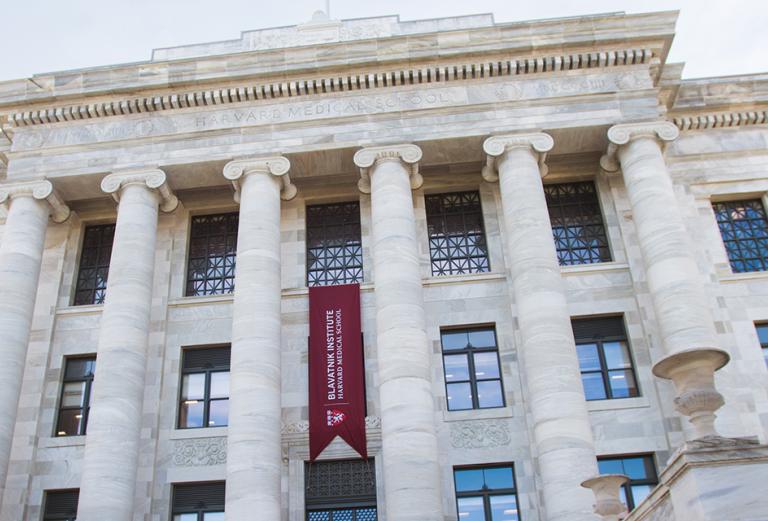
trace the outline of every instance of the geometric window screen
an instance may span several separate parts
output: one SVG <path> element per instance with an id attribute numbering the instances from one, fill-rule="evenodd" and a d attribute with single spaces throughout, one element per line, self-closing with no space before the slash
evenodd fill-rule
<path id="1" fill-rule="evenodd" d="M 724 245 L 727 252 L 733 273 L 761 271 L 768 270 L 768 220 L 761 200 L 748 200 L 713 203 L 713 207 Z"/>
<path id="2" fill-rule="evenodd" d="M 307 229 L 306 246 L 307 283 L 308 287 L 358 283 L 363 281 L 363 268 L 360 212 L 359 202 L 347 202 L 307 206 L 306 225 Z"/>
<path id="3" fill-rule="evenodd" d="M 305 467 L 305 501 L 307 521 L 377 521 L 375 468 L 373 459 L 358 460 L 341 460 L 307 463 Z"/>
<path id="4" fill-rule="evenodd" d="M 238 212 L 227 214 L 197 216 L 192 218 L 191 223 L 186 292 L 186 296 L 196 296 L 230 294 L 234 289 L 234 284 L 239 216 Z"/>

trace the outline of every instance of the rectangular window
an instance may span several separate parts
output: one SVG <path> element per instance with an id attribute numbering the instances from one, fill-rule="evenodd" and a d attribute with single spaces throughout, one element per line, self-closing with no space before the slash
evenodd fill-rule
<path id="1" fill-rule="evenodd" d="M 79 495 L 79 490 L 46 491 L 45 495 L 43 513 L 43 521 L 75 521 L 77 512 Z"/>
<path id="2" fill-rule="evenodd" d="M 324 461 L 305 464 L 305 487 L 306 521 L 377 521 L 375 466 L 373 459 L 365 460 L 350 460 Z"/>
<path id="3" fill-rule="evenodd" d="M 760 271 L 768 270 L 768 220 L 761 200 L 755 200 L 737 201 L 713 203 L 713 207 L 720 231 L 729 259 L 732 271 L 736 273 Z"/>
<path id="4" fill-rule="evenodd" d="M 658 483 L 658 478 L 652 455 L 639 455 L 635 456 L 615 457 L 598 457 L 598 465 L 600 474 L 625 474 L 631 479 L 621 487 L 621 499 L 631 511 L 649 495 L 651 491 Z"/>
<path id="5" fill-rule="evenodd" d="M 598 400 L 634 397 L 639 396 L 639 392 L 630 351 L 621 317 L 605 317 L 601 318 L 572 320 L 572 324 L 586 400 Z"/>
<path id="6" fill-rule="evenodd" d="M 208 427 L 219 427 L 228 425 L 229 380 L 230 372 L 230 347 L 217 347 L 215 348 L 192 348 L 183 350 L 182 363 L 182 371 L 178 428 L 182 429 Z"/>
<path id="7" fill-rule="evenodd" d="M 85 227 L 73 305 L 103 304 L 105 296 L 112 248 L 115 230 L 115 224 L 89 226 Z"/>
<path id="8" fill-rule="evenodd" d="M 454 467 L 454 474 L 458 519 L 462 521 L 519 521 L 520 517 L 519 513 L 513 466 L 509 464 L 477 467 Z"/>
<path id="9" fill-rule="evenodd" d="M 92 399 L 92 392 L 95 370 L 96 356 L 88 357 L 69 358 L 65 359 L 65 367 L 56 430 L 56 436 L 73 436 L 86 434 L 87 422 Z"/>
<path id="10" fill-rule="evenodd" d="M 225 495 L 225 482 L 216 482 L 179 484 L 173 485 L 172 513 L 172 521 L 224 521 Z"/>
<path id="11" fill-rule="evenodd" d="M 490 271 L 490 267 L 479 192 L 460 192 L 435 195 L 427 195 L 425 199 L 432 272 L 433 276 L 480 273 Z"/>
<path id="12" fill-rule="evenodd" d="M 441 331 L 441 339 L 448 410 L 459 410 L 503 407 L 505 403 L 495 330 L 492 326 L 467 329 L 450 329 Z"/>
<path id="13" fill-rule="evenodd" d="M 611 261 L 611 255 L 595 186 L 593 182 L 577 182 L 575 183 L 549 184 L 544 186 L 545 196 L 550 218 L 554 240 L 560 265 L 572 265 L 598 263 Z"/>
<path id="14" fill-rule="evenodd" d="M 192 218 L 191 223 L 186 292 L 186 296 L 198 296 L 228 294 L 233 292 L 234 286 L 239 213 L 198 216 Z"/>
<path id="15" fill-rule="evenodd" d="M 307 228 L 306 248 L 307 286 L 320 286 L 357 283 L 363 282 L 363 265 L 361 235 L 360 206 L 358 202 L 328 204 L 307 206 L 306 224 Z"/>
<path id="16" fill-rule="evenodd" d="M 766 366 L 768 366 L 768 324 L 757 324 L 756 329 L 762 350 L 764 361 L 765 359 Z"/>

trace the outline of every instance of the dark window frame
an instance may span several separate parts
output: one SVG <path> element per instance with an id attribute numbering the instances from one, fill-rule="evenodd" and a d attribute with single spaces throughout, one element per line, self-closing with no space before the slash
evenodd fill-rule
<path id="1" fill-rule="evenodd" d="M 441 353 L 446 401 L 446 408 L 449 412 L 506 408 L 506 397 L 497 334 L 495 325 L 474 325 L 472 326 L 455 326 L 440 328 L 441 346 Z M 443 346 L 443 333 L 482 331 L 492 331 L 494 338 L 494 347 L 466 347 L 462 349 L 450 350 L 445 350 Z M 477 386 L 478 381 L 482 382 L 489 381 L 500 381 L 502 405 L 487 407 L 480 407 Z M 457 380 L 449 382 L 446 375 L 445 356 L 466 354 L 468 360 L 469 380 Z M 475 370 L 474 353 L 485 353 L 487 352 L 495 353 L 498 366 L 499 377 L 478 379 Z M 469 383 L 472 394 L 472 408 L 456 409 L 450 409 L 448 384 Z"/>
<path id="2" fill-rule="evenodd" d="M 231 397 L 231 390 L 226 398 L 210 398 L 212 374 L 217 373 L 231 373 L 231 345 L 216 345 L 214 346 L 205 346 L 183 347 L 180 359 L 180 373 L 178 394 L 177 398 L 178 410 L 176 422 L 176 429 L 183 430 L 189 430 L 207 428 L 227 427 L 229 423 L 222 425 L 209 425 L 210 417 L 210 406 L 212 401 L 229 401 Z M 205 376 L 203 407 L 203 416 L 202 425 L 188 427 L 181 424 L 182 415 L 182 408 L 186 401 L 183 397 L 183 384 L 185 375 L 204 374 Z M 226 365 L 226 370 L 224 364 L 209 364 L 210 366 L 202 367 L 184 368 L 185 357 L 189 351 L 206 350 L 210 349 L 230 349 L 230 363 Z"/>
<path id="3" fill-rule="evenodd" d="M 625 493 L 627 509 L 631 512 L 636 506 L 631 486 L 635 485 L 648 486 L 652 488 L 659 484 L 658 473 L 655 459 L 653 453 L 642 453 L 638 454 L 613 455 L 605 456 L 598 456 L 597 461 L 614 461 L 641 458 L 644 460 L 644 466 L 647 473 L 651 476 L 644 479 L 630 479 L 621 486 Z"/>
<path id="4" fill-rule="evenodd" d="M 305 208 L 305 280 L 307 287 L 346 284 L 362 283 L 364 279 L 364 265 L 362 239 L 362 210 L 359 200 L 329 203 L 307 204 Z M 357 234 L 352 233 L 337 237 L 330 238 L 327 232 L 329 225 L 325 224 L 329 216 L 311 216 L 315 212 L 320 213 L 329 211 L 334 208 L 338 209 L 349 208 L 347 212 L 339 211 L 334 215 L 355 216 L 357 220 L 344 221 L 340 224 L 335 222 L 329 226 L 336 228 L 341 228 L 346 231 L 356 228 Z M 328 264 L 327 254 L 331 248 L 358 248 L 359 254 L 344 254 L 340 257 L 333 257 L 341 260 L 341 266 L 333 267 Z M 339 277 L 332 277 L 332 269 L 341 272 Z M 329 242 L 343 244 L 343 246 L 329 246 Z M 312 222 L 313 219 L 319 219 L 319 222 Z M 315 247 L 313 240 L 318 241 Z"/>
<path id="5" fill-rule="evenodd" d="M 518 521 L 522 520 L 522 516 L 520 510 L 520 503 L 517 488 L 517 480 L 514 463 L 509 462 L 507 463 L 479 464 L 471 465 L 453 466 L 453 472 L 454 488 L 457 519 L 462 519 L 459 515 L 459 498 L 465 498 L 482 497 L 485 521 L 493 521 L 490 497 L 497 496 L 514 495 L 516 500 Z M 469 491 L 458 491 L 458 487 L 456 481 L 456 471 L 496 469 L 498 468 L 510 468 L 513 480 L 513 487 L 504 489 L 490 489 L 485 486 L 481 489 Z"/>
<path id="6" fill-rule="evenodd" d="M 105 223 L 103 224 L 88 224 L 83 227 L 81 243 L 79 253 L 77 273 L 72 300 L 72 306 L 91 305 L 99 305 L 104 303 L 109 272 L 116 223 Z M 86 250 L 94 250 L 95 263 L 85 264 Z M 88 237 L 90 233 L 98 233 L 99 237 L 94 246 L 88 246 Z M 104 241 L 105 231 L 111 238 L 108 244 Z M 93 276 L 86 278 L 86 273 L 89 269 L 94 271 Z M 103 260 L 105 250 L 109 250 L 106 261 Z M 98 276 L 99 271 L 103 273 L 103 277 Z"/>
<path id="7" fill-rule="evenodd" d="M 491 271 L 490 255 L 485 226 L 482 198 L 479 190 L 463 190 L 443 193 L 425 194 L 424 199 L 431 272 L 432 277 L 486 273 Z M 475 243 L 472 247 L 482 251 L 483 255 L 455 255 L 457 246 L 440 248 L 434 244 L 438 241 L 447 241 L 451 237 L 460 238 L 462 243 L 468 242 L 470 237 L 475 237 Z M 445 198 L 476 196 L 476 209 L 469 211 L 462 205 L 453 205 L 461 211 L 451 212 L 446 210 L 447 203 Z M 446 220 L 449 215 L 461 215 L 462 226 L 463 230 L 458 233 L 450 233 L 446 231 L 448 227 Z M 467 231 L 467 215 L 476 215 L 478 219 L 478 232 Z M 431 201 L 439 201 L 439 213 L 430 213 Z M 453 266 L 455 261 L 467 261 L 467 268 Z M 433 228 L 442 229 L 442 233 L 433 232 Z M 446 253 L 443 257 L 437 257 L 440 252 Z M 440 267 L 438 263 L 442 263 L 444 267 Z M 465 244 L 464 248 L 470 248 Z"/>
<path id="8" fill-rule="evenodd" d="M 712 202 L 712 208 L 723 246 L 728 258 L 732 273 L 746 273 L 768 271 L 768 213 L 761 199 L 748 198 L 716 201 Z M 739 207 L 743 207 L 745 215 L 751 210 L 756 216 L 741 218 L 733 218 L 734 213 L 739 211 Z M 747 256 L 743 253 L 749 249 L 746 243 L 751 241 L 755 243 L 757 256 Z M 744 237 L 740 237 L 739 227 L 737 223 L 745 223 L 750 234 Z M 757 226 L 757 222 L 762 222 L 761 226 Z M 726 239 L 726 235 L 733 236 Z"/>
<path id="9" fill-rule="evenodd" d="M 62 378 L 55 424 L 54 437 L 60 437 L 83 436 L 87 434 L 87 425 L 90 412 L 90 405 L 95 375 L 95 364 L 93 373 L 77 378 L 67 378 L 67 367 L 70 361 L 75 360 L 91 360 L 95 363 L 97 358 L 96 355 L 78 355 L 64 358 L 64 363 L 62 367 Z M 83 394 L 83 407 L 67 406 L 63 406 L 66 384 L 84 382 L 85 386 Z M 77 434 L 61 434 L 60 425 L 63 411 L 81 411 L 82 417 Z"/>
<path id="10" fill-rule="evenodd" d="M 326 460 L 315 462 L 305 462 L 305 477 L 304 481 L 305 503 L 305 521 L 313 520 L 312 514 L 318 514 L 327 513 L 329 521 L 334 521 L 334 513 L 352 511 L 352 521 L 358 521 L 358 511 L 363 511 L 366 515 L 365 520 L 370 519 L 371 509 L 373 513 L 373 520 L 378 518 L 376 472 L 374 457 L 366 460 Z M 371 489 L 368 493 L 349 496 L 345 495 L 333 496 L 313 496 L 310 491 L 313 466 L 324 465 L 342 464 L 355 465 L 365 465 L 365 472 L 372 478 Z M 334 474 L 339 476 L 343 474 L 339 472 Z"/>
<path id="11" fill-rule="evenodd" d="M 234 291 L 237 250 L 237 239 L 239 228 L 239 212 L 224 211 L 220 212 L 192 215 L 189 221 L 189 228 L 187 236 L 187 248 L 185 282 L 184 295 L 188 297 L 202 296 L 231 295 Z M 211 276 L 210 271 L 218 268 L 210 266 L 210 259 L 219 255 L 210 255 L 211 238 L 223 237 L 225 252 L 219 256 L 223 257 L 223 264 L 220 269 L 225 272 L 230 270 L 232 275 Z M 200 223 L 199 226 L 206 226 L 200 221 L 224 217 L 224 224 L 225 230 L 223 234 L 206 233 L 200 232 L 195 236 L 196 223 Z M 205 255 L 193 255 L 193 240 L 206 240 Z M 205 261 L 204 274 L 196 277 L 191 266 L 194 261 Z M 206 288 L 210 281 L 219 281 L 222 286 L 221 290 L 211 289 Z M 228 241 L 233 239 L 233 248 L 227 248 Z M 194 289 L 195 283 L 202 284 L 202 288 Z M 235 228 L 234 233 L 230 229 L 231 225 Z M 227 264 L 231 259 L 231 267 Z"/>
<path id="12" fill-rule="evenodd" d="M 762 354 L 767 367 L 768 365 L 768 341 L 764 342 L 760 339 L 760 335 L 759 328 L 764 328 L 768 329 L 768 323 L 755 323 L 754 325 L 756 334 L 758 335 L 758 341 L 760 345 Z"/>
<path id="13" fill-rule="evenodd" d="M 42 521 L 75 521 L 77 513 L 77 506 L 79 498 L 79 489 L 63 489 L 59 490 L 44 490 L 44 496 L 42 517 Z M 58 496 L 70 495 L 69 499 L 74 505 L 74 509 L 70 510 L 66 513 L 62 512 L 53 513 L 49 513 L 51 496 Z M 74 495 L 74 502 L 72 499 L 71 495 Z"/>
<path id="14" fill-rule="evenodd" d="M 170 518 L 172 521 L 176 515 L 197 514 L 197 521 L 203 521 L 205 514 L 225 513 L 225 495 L 224 500 L 221 504 L 208 505 L 206 502 L 211 500 L 200 500 L 196 506 L 193 507 L 177 506 L 177 496 L 179 489 L 184 488 L 191 489 L 197 487 L 203 488 L 207 486 L 218 485 L 226 486 L 224 481 L 207 481 L 203 482 L 192 482 L 172 483 L 171 513 Z"/>

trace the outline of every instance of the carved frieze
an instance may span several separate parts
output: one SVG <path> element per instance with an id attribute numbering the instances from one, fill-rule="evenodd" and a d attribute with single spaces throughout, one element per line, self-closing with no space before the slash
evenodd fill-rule
<path id="1" fill-rule="evenodd" d="M 227 457 L 227 438 L 223 437 L 213 437 L 173 440 L 173 464 L 177 466 L 207 466 L 225 464 Z"/>
<path id="2" fill-rule="evenodd" d="M 481 420 L 456 422 L 451 424 L 450 431 L 451 445 L 455 448 L 474 449 L 506 446 L 511 443 L 511 435 L 507 421 L 497 419 L 491 420 Z"/>

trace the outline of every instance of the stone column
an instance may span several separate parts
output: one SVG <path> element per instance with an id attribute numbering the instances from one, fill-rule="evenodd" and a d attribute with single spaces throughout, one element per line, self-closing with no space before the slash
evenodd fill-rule
<path id="1" fill-rule="evenodd" d="M 280 223 L 281 192 L 284 199 L 291 199 L 297 193 L 288 176 L 289 160 L 279 157 L 234 160 L 225 166 L 223 175 L 235 185 L 236 199 L 240 202 L 231 350 L 230 393 L 226 490 L 226 513 L 229 520 L 263 519 L 281 520 L 281 276 Z"/>
<path id="2" fill-rule="evenodd" d="M 0 250 L 0 337 L 2 345 L 3 360 L 0 366 L 0 385 L 4 397 L 0 402 L 0 499 L 4 490 L 22 382 L 44 246 L 45 236 L 49 214 L 56 223 L 64 222 L 69 216 L 69 208 L 57 197 L 50 180 L 35 181 L 0 185 L 0 204 L 6 205 L 7 215 Z"/>
<path id="3" fill-rule="evenodd" d="M 645 273 L 661 335 L 665 357 L 656 363 L 653 370 L 658 377 L 672 379 L 678 392 L 675 402 L 678 411 L 690 417 L 696 431 L 694 438 L 714 435 L 714 413 L 723 403 L 722 397 L 714 388 L 714 372 L 728 362 L 728 353 L 717 347 L 714 325 L 703 284 L 664 159 L 662 144 L 675 139 L 679 133 L 677 127 L 669 121 L 615 125 L 608 130 L 609 151 L 601 160 L 602 167 L 609 172 L 621 169 L 629 198 L 645 268 Z"/>
<path id="4" fill-rule="evenodd" d="M 101 183 L 102 190 L 112 195 L 119 204 L 104 307 L 101 318 L 98 344 L 93 403 L 89 417 L 79 499 L 78 521 L 132 521 L 138 463 L 152 294 L 158 211 L 173 211 L 179 203 L 166 184 L 166 174 L 160 170 L 137 170 L 110 174 Z"/>
<path id="5" fill-rule="evenodd" d="M 489 160 L 482 173 L 486 181 L 499 181 L 503 209 L 507 250 L 507 260 L 517 311 L 521 340 L 519 351 L 523 364 L 533 429 L 534 454 L 537 459 L 541 481 L 540 490 L 545 514 L 541 517 L 550 521 L 594 520 L 590 494 L 579 485 L 597 473 L 596 457 L 567 303 L 554 243 L 541 177 L 546 174 L 545 155 L 553 146 L 553 139 L 544 132 L 490 137 L 483 146 Z"/>
<path id="6" fill-rule="evenodd" d="M 381 406 L 384 487 L 387 518 L 391 521 L 443 521 L 442 496 L 430 363 L 431 350 L 425 329 L 425 317 L 413 202 L 411 190 L 420 186 L 422 181 L 417 168 L 422 152 L 415 144 L 365 148 L 354 155 L 355 164 L 361 168 L 362 178 L 359 183 L 360 190 L 371 195 L 373 248 L 380 402 Z"/>

